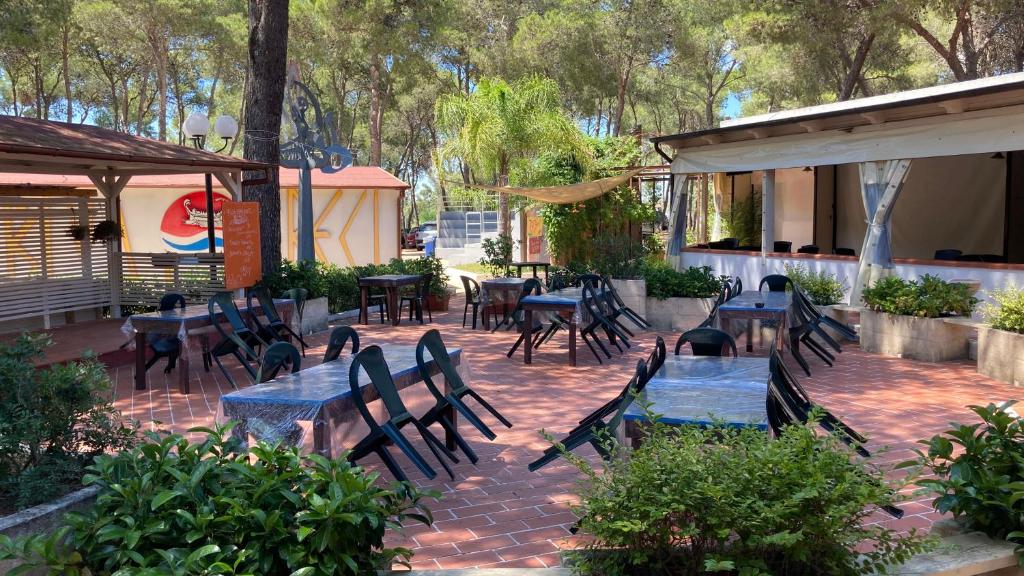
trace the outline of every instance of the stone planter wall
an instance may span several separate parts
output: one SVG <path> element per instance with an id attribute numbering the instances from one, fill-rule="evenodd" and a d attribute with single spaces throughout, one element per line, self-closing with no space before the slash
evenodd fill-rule
<path id="1" fill-rule="evenodd" d="M 99 491 L 98 487 L 89 487 L 69 494 L 53 502 L 26 509 L 4 517 L 0 517 L 0 534 L 15 539 L 24 536 L 49 533 L 57 529 L 61 524 L 64 514 L 71 512 L 82 512 L 94 504 Z M 0 574 L 5 574 L 19 564 L 13 561 L 0 561 Z M 39 574 L 45 574 L 44 570 Z"/>
<path id="2" fill-rule="evenodd" d="M 978 372 L 992 378 L 1019 386 L 1024 384 L 1024 335 L 1006 331 L 994 329 L 986 325 L 978 326 L 978 347 L 977 352 Z"/>
<path id="3" fill-rule="evenodd" d="M 642 279 L 635 280 L 618 279 L 614 278 L 610 281 L 625 304 L 642 317 L 649 320 L 646 305 L 646 281 Z"/>
<path id="4" fill-rule="evenodd" d="M 930 362 L 964 359 L 968 357 L 968 340 L 974 330 L 970 326 L 947 322 L 940 318 L 921 318 L 876 312 L 864 309 L 861 313 L 860 345 L 864 351 Z"/>
<path id="5" fill-rule="evenodd" d="M 656 330 L 677 332 L 681 333 L 696 327 L 707 318 L 714 305 L 714 298 L 669 298 L 663 300 L 647 296 L 646 301 L 647 319 Z"/>
<path id="6" fill-rule="evenodd" d="M 301 334 L 307 334 L 322 331 L 327 329 L 329 312 L 327 297 L 320 297 L 307 300 L 304 307 L 303 316 L 301 326 Z"/>

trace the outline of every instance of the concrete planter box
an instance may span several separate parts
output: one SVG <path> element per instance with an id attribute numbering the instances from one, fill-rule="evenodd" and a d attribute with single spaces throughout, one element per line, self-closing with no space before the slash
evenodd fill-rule
<path id="1" fill-rule="evenodd" d="M 989 377 L 1018 386 L 1024 384 L 1024 335 L 992 328 L 986 325 L 978 326 L 978 346 L 977 350 L 978 372 Z"/>
<path id="2" fill-rule="evenodd" d="M 94 504 L 99 491 L 99 487 L 87 487 L 64 496 L 53 502 L 40 505 L 20 511 L 4 517 L 0 517 L 0 534 L 15 539 L 24 536 L 49 533 L 61 526 L 64 515 L 70 512 L 82 512 Z M 0 574 L 5 574 L 20 563 L 13 561 L 0 561 Z M 39 574 L 45 574 L 45 570 L 41 570 Z"/>
<path id="3" fill-rule="evenodd" d="M 964 359 L 968 358 L 968 341 L 974 330 L 968 325 L 948 322 L 941 318 L 923 318 L 889 314 L 865 309 L 861 313 L 860 345 L 863 350 L 886 355 L 930 362 Z"/>
<path id="4" fill-rule="evenodd" d="M 329 312 L 327 296 L 307 300 L 305 304 L 301 326 L 301 334 L 307 334 L 323 331 L 327 329 Z"/>
<path id="5" fill-rule="evenodd" d="M 611 281 L 613 286 L 625 304 L 642 317 L 646 318 L 648 317 L 646 305 L 647 301 L 646 290 L 646 281 L 642 279 L 635 280 L 631 279 L 623 279 L 613 278 Z"/>
<path id="6" fill-rule="evenodd" d="M 696 327 L 708 317 L 714 305 L 714 298 L 677 298 L 659 299 L 652 297 L 646 297 L 647 320 L 652 324 L 654 329 L 663 331 L 682 332 Z"/>

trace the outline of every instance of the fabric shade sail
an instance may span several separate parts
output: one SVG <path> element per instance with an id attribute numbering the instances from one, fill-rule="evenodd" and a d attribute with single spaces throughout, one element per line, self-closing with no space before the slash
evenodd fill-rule
<path id="1" fill-rule="evenodd" d="M 671 171 L 676 174 L 688 174 L 749 171 L 766 169 L 845 164 L 863 162 L 1001 152 L 1024 149 L 1024 106 L 1017 105 L 941 116 L 860 126 L 846 130 L 828 130 L 676 149 Z"/>
<path id="2" fill-rule="evenodd" d="M 618 187 L 626 184 L 634 177 L 641 173 L 644 169 L 635 169 L 615 176 L 596 180 L 569 185 L 541 187 L 519 188 L 473 184 L 468 186 L 472 188 L 523 196 L 546 203 L 567 204 L 579 202 L 598 197 Z"/>

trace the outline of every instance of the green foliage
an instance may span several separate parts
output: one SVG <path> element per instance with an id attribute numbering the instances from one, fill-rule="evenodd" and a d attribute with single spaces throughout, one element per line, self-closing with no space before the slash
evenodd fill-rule
<path id="1" fill-rule="evenodd" d="M 578 284 L 580 275 L 587 273 L 587 268 L 579 263 L 571 262 L 564 266 L 550 265 L 548 275 L 549 283 L 554 284 L 558 284 L 565 287 L 574 286 Z"/>
<path id="2" fill-rule="evenodd" d="M 746 198 L 738 200 L 724 210 L 722 215 L 726 237 L 737 238 L 741 246 L 745 245 L 752 246 L 760 245 L 762 241 L 762 216 L 761 195 L 755 192 Z"/>
<path id="3" fill-rule="evenodd" d="M 666 263 L 649 264 L 645 269 L 644 273 L 647 295 L 662 300 L 675 297 L 692 298 L 706 298 L 717 297 L 722 290 L 723 278 L 713 274 L 712 268 L 708 266 L 698 267 L 692 266 L 681 272 L 677 271 Z"/>
<path id="4" fill-rule="evenodd" d="M 970 316 L 978 301 L 967 284 L 947 282 L 933 275 L 923 275 L 919 281 L 907 280 L 893 276 L 882 278 L 872 286 L 863 290 L 862 299 L 869 309 L 892 314 L 934 318 L 948 316 Z"/>
<path id="5" fill-rule="evenodd" d="M 1002 290 L 997 290 L 990 293 L 994 304 L 984 304 L 982 311 L 986 321 L 990 323 L 993 328 L 1018 333 L 1024 334 L 1024 289 L 1010 286 Z"/>
<path id="6" fill-rule="evenodd" d="M 418 258 L 402 259 L 393 258 L 388 265 L 381 267 L 381 271 L 376 274 L 433 274 L 429 289 L 430 293 L 438 297 L 442 297 L 449 291 L 448 286 L 449 279 L 443 261 L 435 256 L 425 257 Z"/>
<path id="7" fill-rule="evenodd" d="M 297 449 L 261 443 L 246 452 L 235 438 L 223 439 L 230 428 L 191 430 L 207 435 L 200 443 L 190 443 L 183 435 L 147 433 L 149 442 L 115 456 L 101 454 L 90 468 L 85 481 L 102 489 L 95 505 L 84 514 L 69 514 L 64 527 L 52 536 L 33 536 L 15 543 L 0 537 L 0 557 L 20 557 L 33 565 L 46 566 L 52 575 L 122 574 L 127 575 L 270 574 L 316 576 L 371 573 L 412 557 L 408 549 L 386 547 L 383 542 L 385 531 L 409 520 L 431 524 L 431 515 L 420 503 L 422 495 L 409 484 L 396 484 L 389 488 L 376 487 L 377 476 L 349 463 L 344 456 L 331 460 L 318 455 L 300 456 Z"/>
<path id="8" fill-rule="evenodd" d="M 510 275 L 510 266 L 513 260 L 513 241 L 511 237 L 505 234 L 500 234 L 495 238 L 485 238 L 482 242 L 482 248 L 485 256 L 479 260 L 479 263 L 485 267 L 492 276 L 497 277 L 506 277 Z"/>
<path id="9" fill-rule="evenodd" d="M 111 383 L 104 366 L 93 358 L 36 369 L 32 361 L 43 358 L 45 348 L 53 345 L 48 335 L 23 334 L 11 343 L 0 345 L 0 509 L 23 508 L 51 500 L 80 486 L 85 467 L 96 454 L 128 448 L 135 440 L 135 425 L 122 419 L 110 402 Z"/>
<path id="10" fill-rule="evenodd" d="M 841 302 L 845 294 L 846 287 L 844 282 L 839 281 L 835 274 L 824 272 L 810 272 L 802 265 L 785 264 L 785 273 L 795 284 L 805 291 L 814 304 L 821 306 L 833 305 Z"/>
<path id="11" fill-rule="evenodd" d="M 650 427 L 640 446 L 594 470 L 586 460 L 567 455 L 586 477 L 579 489 L 582 530 L 595 537 L 577 557 L 583 573 L 607 575 L 734 573 L 742 574 L 837 575 L 879 573 L 928 546 L 914 531 L 908 537 L 866 521 L 877 508 L 894 502 L 899 485 L 886 480 L 885 472 L 865 463 L 836 437 L 818 434 L 809 426 L 790 426 L 775 440 L 756 428 L 669 426 L 660 423 Z"/>
<path id="12" fill-rule="evenodd" d="M 1024 466 L 1024 423 L 1020 417 L 1007 409 L 1016 402 L 1008 402 L 1001 405 L 969 406 L 980 418 L 982 422 L 970 424 L 953 423 L 952 428 L 922 443 L 927 446 L 927 452 L 918 451 L 918 460 L 900 464 L 904 467 L 925 467 L 936 476 L 918 482 L 926 491 L 936 495 L 933 505 L 939 512 L 952 514 L 970 529 L 982 531 L 994 538 L 1005 538 L 1019 544 L 1024 543 Z M 1024 556 L 1018 560 L 1024 565 Z"/>

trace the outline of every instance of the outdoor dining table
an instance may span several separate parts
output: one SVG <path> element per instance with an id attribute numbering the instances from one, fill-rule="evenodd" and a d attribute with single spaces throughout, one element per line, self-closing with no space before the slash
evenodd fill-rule
<path id="1" fill-rule="evenodd" d="M 662 367 L 648 383 L 624 414 L 623 434 L 634 441 L 642 436 L 641 429 L 648 421 L 643 405 L 650 404 L 652 413 L 661 415 L 658 421 L 672 425 L 710 425 L 718 423 L 732 427 L 752 426 L 762 430 L 768 430 L 766 402 L 770 377 L 769 359 L 761 357 L 738 357 L 669 356 Z"/>
<path id="2" fill-rule="evenodd" d="M 494 305 L 493 294 L 497 293 L 501 294 L 501 299 L 503 318 L 494 329 L 510 322 L 510 316 L 519 295 L 526 280 L 518 278 L 490 278 L 481 281 L 481 300 L 485 302 L 485 306 Z M 482 322 L 484 329 L 490 330 L 489 315 L 485 312 L 482 317 Z"/>
<path id="3" fill-rule="evenodd" d="M 385 289 L 388 301 L 387 305 L 390 312 L 392 326 L 396 326 L 400 323 L 399 304 L 399 292 L 402 286 L 415 285 L 422 281 L 423 276 L 416 274 L 411 275 L 390 274 L 358 278 L 358 284 L 360 291 L 360 302 L 359 323 L 368 324 L 368 310 L 369 288 L 376 287 Z M 417 309 L 417 320 L 422 321 L 422 310 Z"/>
<path id="4" fill-rule="evenodd" d="M 528 330 L 533 324 L 533 313 L 547 311 L 556 313 L 569 322 L 569 362 L 572 367 L 577 365 L 576 343 L 577 337 L 577 328 L 585 314 L 583 303 L 583 288 L 568 288 L 560 290 L 552 291 L 539 295 L 524 296 L 521 301 L 524 314 L 523 328 L 527 333 L 523 347 L 524 351 L 524 364 L 532 364 L 533 336 Z"/>
<path id="5" fill-rule="evenodd" d="M 287 438 L 298 422 L 312 422 L 313 453 L 333 457 L 332 446 L 348 435 L 355 442 L 365 434 L 356 429 L 364 424 L 353 399 L 348 375 L 354 355 L 345 355 L 338 359 L 292 373 L 282 375 L 268 382 L 232 392 L 221 397 L 219 414 L 222 419 L 238 421 L 231 434 L 245 442 L 250 432 L 267 440 Z M 415 358 L 416 346 L 382 343 L 381 347 L 397 389 L 402 390 L 422 382 Z M 380 398 L 364 370 L 360 370 L 360 385 L 364 399 L 378 421 L 386 419 L 382 403 L 373 401 Z M 425 385 L 414 389 L 415 395 L 403 394 L 403 401 L 412 411 L 414 399 L 433 404 L 433 399 Z M 469 377 L 465 372 L 461 348 L 448 347 L 448 352 L 454 365 L 464 379 Z M 431 359 L 426 363 L 431 375 L 440 373 L 439 366 Z M 454 450 L 454 439 L 446 433 L 445 443 Z M 451 410 L 447 415 L 457 427 L 456 414 Z M 447 379 L 444 384 L 444 393 L 450 391 Z"/>
<path id="6" fill-rule="evenodd" d="M 550 264 L 549 262 L 537 261 L 524 261 L 520 262 L 512 262 L 511 266 L 517 268 L 517 276 L 521 277 L 523 268 L 532 268 L 532 277 L 538 278 L 537 271 L 538 268 L 542 268 L 545 276 L 545 283 L 548 279 L 548 271 Z"/>
<path id="7" fill-rule="evenodd" d="M 189 358 L 190 354 L 190 332 L 213 326 L 214 321 L 211 317 L 208 304 L 197 304 L 171 310 L 130 315 L 121 329 L 127 335 L 135 334 L 135 390 L 143 390 L 147 389 L 146 352 L 146 334 L 177 336 L 181 343 L 181 353 L 178 359 L 178 370 L 179 389 L 182 394 L 188 394 L 190 390 Z M 290 323 L 294 304 L 292 299 L 274 299 L 275 307 L 285 323 Z M 252 314 L 248 304 L 243 300 L 236 300 L 235 304 L 244 318 Z M 254 302 L 255 313 L 263 314 L 259 304 Z M 223 323 L 226 319 L 218 312 L 216 322 Z"/>
<path id="8" fill-rule="evenodd" d="M 747 320 L 747 337 L 746 348 L 747 352 L 753 352 L 753 334 L 754 320 L 775 320 L 778 326 L 776 336 L 776 345 L 782 350 L 785 339 L 783 335 L 787 326 L 788 312 L 792 304 L 792 295 L 787 292 L 761 292 L 749 290 L 742 293 L 726 301 L 719 306 L 718 316 L 722 329 L 732 334 L 732 320 Z"/>

